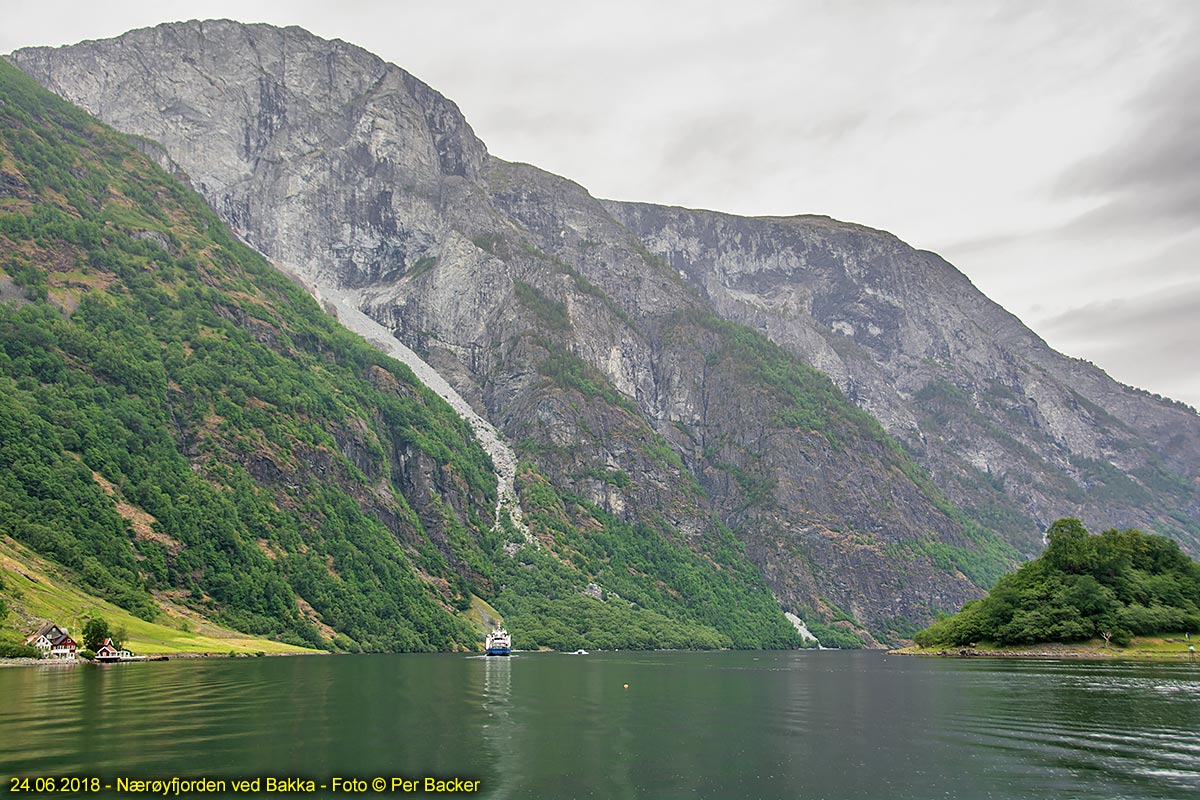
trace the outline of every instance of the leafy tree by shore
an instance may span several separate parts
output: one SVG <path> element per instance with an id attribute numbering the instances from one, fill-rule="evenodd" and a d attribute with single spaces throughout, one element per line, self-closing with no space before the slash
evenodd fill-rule
<path id="1" fill-rule="evenodd" d="M 109 626 L 106 620 L 98 617 L 90 619 L 85 623 L 82 634 L 84 648 L 93 651 L 98 650 L 106 638 L 110 638 Z"/>
<path id="2" fill-rule="evenodd" d="M 1100 637 L 1111 643 L 1127 644 L 1134 635 L 1200 630 L 1200 565 L 1181 552 L 1177 543 L 1165 537 L 1134 530 L 1110 530 L 1092 536 L 1077 519 L 1059 519 L 1047 530 L 1047 546 L 1043 555 L 1000 579 L 987 597 L 967 603 L 956 615 L 941 617 L 914 638 L 920 647 L 960 646 L 982 641 L 1005 645 L 1081 641 Z"/>

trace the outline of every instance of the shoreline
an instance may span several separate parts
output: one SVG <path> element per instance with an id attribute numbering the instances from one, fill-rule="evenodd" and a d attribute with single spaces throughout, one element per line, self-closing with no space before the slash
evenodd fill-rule
<path id="1" fill-rule="evenodd" d="M 242 653 L 231 655 L 227 652 L 185 652 L 158 654 L 148 654 L 145 658 L 116 662 L 98 662 L 77 658 L 68 660 L 62 659 L 0 658 L 0 668 L 11 667 L 46 667 L 59 668 L 74 667 L 86 665 L 107 666 L 112 664 L 161 662 L 175 660 L 220 659 L 242 659 L 268 657 L 323 656 L 333 655 L 326 651 L 302 651 L 300 652 L 283 652 L 255 654 L 251 653 Z"/>
<path id="2" fill-rule="evenodd" d="M 484 651 L 455 650 L 403 653 L 364 653 L 332 652 L 320 650 L 285 652 L 242 653 L 232 654 L 223 651 L 201 652 L 194 651 L 158 654 L 147 654 L 146 658 L 123 662 L 91 662 L 80 659 L 67 660 L 47 659 L 0 658 L 0 667 L 45 667 L 64 668 L 90 664 L 106 666 L 110 663 L 138 663 L 155 661 L 214 659 L 249 659 L 261 657 L 328 656 L 379 655 L 461 655 L 471 657 L 485 657 Z M 696 650 L 664 648 L 653 650 L 608 651 L 604 650 L 587 651 L 587 655 L 612 652 L 669 653 L 736 652 L 730 648 L 707 650 Z M 549 648 L 541 648 L 534 650 L 513 649 L 512 655 L 541 654 L 582 655 L 574 651 L 562 651 Z M 840 648 L 792 648 L 798 652 L 838 652 Z M 862 652 L 884 653 L 884 648 L 860 648 Z M 761 650 L 756 652 L 785 652 L 782 650 Z"/>
<path id="3" fill-rule="evenodd" d="M 1048 643 L 1038 647 L 1014 648 L 967 647 L 953 648 L 921 648 L 914 645 L 881 651 L 886 655 L 927 658 L 1033 660 L 1111 661 L 1189 663 L 1200 666 L 1200 660 L 1194 652 L 1133 647 L 1127 648 L 1107 648 L 1094 646 Z M 149 655 L 144 661 L 151 662 L 178 660 L 274 658 L 279 657 L 350 655 L 356 654 L 318 651 L 263 653 L 193 652 Z M 0 658 L 0 669 L 8 667 L 43 667 L 55 669 L 87 665 L 108 666 L 105 662 L 91 662 L 80 659 L 67 660 L 47 659 Z M 514 651 L 514 653 L 559 653 L 573 655 L 569 651 L 538 650 L 534 651 Z M 142 660 L 112 663 L 142 663 Z M 467 655 L 483 655 L 463 651 Z"/>
<path id="4" fill-rule="evenodd" d="M 4 657 L 0 659 L 0 668 L 9 667 L 22 667 L 39 666 L 62 667 L 72 667 L 84 662 L 78 660 L 15 658 Z"/>
<path id="5" fill-rule="evenodd" d="M 934 658 L 1036 660 L 1119 661 L 1146 662 L 1168 662 L 1200 664 L 1196 654 L 1188 651 L 1167 651 L 1144 648 L 1130 648 L 1126 649 L 1087 647 L 1048 644 L 1035 648 L 994 649 L 990 648 L 931 648 L 923 649 L 915 646 L 887 651 L 888 655 Z"/>

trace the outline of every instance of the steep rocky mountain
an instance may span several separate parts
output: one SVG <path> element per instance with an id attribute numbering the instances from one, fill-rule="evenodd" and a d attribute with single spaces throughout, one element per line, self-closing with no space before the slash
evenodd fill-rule
<path id="1" fill-rule="evenodd" d="M 490 455 L 478 444 L 498 445 L 487 423 L 455 410 L 404 366 L 343 328 L 296 285 L 231 235 L 204 202 L 138 152 L 134 142 L 46 91 L 8 63 L 0 62 L 0 537 L 9 553 L 32 552 L 55 563 L 56 595 L 103 598 L 146 620 L 214 619 L 260 636 L 333 649 L 381 651 L 477 648 L 483 627 L 501 614 L 523 647 L 775 647 L 799 644 L 799 637 L 727 531 L 695 549 L 632 529 L 574 498 L 563 498 L 533 467 Z M 512 513 L 514 480 L 521 480 L 526 514 Z M 37 568 L 16 570 L 24 583 Z"/>
<path id="2" fill-rule="evenodd" d="M 565 498 L 553 520 L 529 514 L 549 549 L 575 559 L 601 592 L 623 575 L 596 560 L 594 541 L 625 525 L 637 541 L 665 541 L 707 559 L 741 545 L 785 611 L 883 639 L 910 632 L 937 610 L 958 607 L 1019 558 L 1037 553 L 1044 524 L 1065 512 L 1083 516 L 1093 527 L 1135 525 L 1175 535 L 1194 549 L 1200 529 L 1200 422 L 1193 411 L 1116 384 L 1092 366 L 1061 356 L 979 292 L 953 267 L 886 234 L 824 218 L 759 219 L 597 200 L 571 181 L 490 156 L 454 104 L 408 74 L 351 45 L 288 29 L 221 21 L 173 24 L 64 48 L 20 50 L 9 58 L 47 87 L 122 130 L 147 138 L 144 149 L 188 180 L 239 235 L 317 293 L 361 310 L 427 361 L 514 446 L 526 465 L 515 489 L 528 512 L 546 488 Z M 644 565 L 626 564 L 625 576 L 649 572 Z"/>

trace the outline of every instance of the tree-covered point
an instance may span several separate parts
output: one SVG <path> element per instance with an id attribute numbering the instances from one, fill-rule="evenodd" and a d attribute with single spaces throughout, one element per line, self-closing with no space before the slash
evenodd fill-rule
<path id="1" fill-rule="evenodd" d="M 1077 519 L 1059 519 L 1047 531 L 1047 546 L 1043 555 L 1000 579 L 986 598 L 968 602 L 957 614 L 940 618 L 914 638 L 920 647 L 957 646 L 990 641 L 1002 645 L 1082 641 L 1098 637 L 1119 644 L 1128 643 L 1133 636 L 1185 631 L 1200 632 L 1200 565 L 1183 554 L 1175 540 L 1134 530 L 1110 530 L 1092 536 Z"/>

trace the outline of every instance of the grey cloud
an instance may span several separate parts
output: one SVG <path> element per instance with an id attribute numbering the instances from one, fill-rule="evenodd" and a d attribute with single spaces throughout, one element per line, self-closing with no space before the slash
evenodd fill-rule
<path id="1" fill-rule="evenodd" d="M 1176 238 L 1160 238 L 1146 237 L 1142 242 L 1142 251 L 1134 258 L 1091 269 L 1089 276 L 1104 285 L 1116 287 L 1134 280 L 1149 293 L 1152 288 L 1167 287 L 1164 291 L 1169 294 L 1177 292 L 1179 285 L 1195 280 L 1200 270 L 1200 227 Z M 1197 307 L 1197 333 L 1200 334 L 1200 307 Z"/>
<path id="2" fill-rule="evenodd" d="M 962 260 L 974 254 L 1001 250 L 1019 243 L 1027 243 L 1031 241 L 1048 241 L 1054 239 L 1059 230 L 1054 228 L 1043 228 L 1034 230 L 1014 230 L 950 240 L 944 242 L 931 244 L 936 251 L 943 255 L 953 253 L 957 259 Z"/>
<path id="3" fill-rule="evenodd" d="M 1076 336 L 1087 336 L 1098 341 L 1122 340 L 1131 334 L 1162 336 L 1166 339 L 1185 338 L 1196 344 L 1200 334 L 1200 283 L 1179 287 L 1174 287 L 1135 297 L 1094 302 L 1047 319 L 1042 325 L 1049 331 Z"/>
<path id="4" fill-rule="evenodd" d="M 541 136 L 550 135 L 578 137 L 585 136 L 594 129 L 594 120 L 588 115 L 566 111 L 560 111 L 515 105 L 498 105 L 492 112 L 488 123 L 491 128 L 508 133 L 523 133 L 536 132 Z"/>
<path id="5" fill-rule="evenodd" d="M 1043 321 L 1038 327 L 1052 342 L 1063 344 L 1063 349 L 1094 361 L 1122 381 L 1140 386 L 1153 386 L 1170 396 L 1200 407 L 1200 281 L 1133 297 L 1091 303 Z"/>
<path id="6" fill-rule="evenodd" d="M 1136 246 L 1136 257 L 1100 256 L 1111 250 L 1112 243 L 1095 231 L 1089 236 L 1083 235 L 1079 218 L 1063 226 L 1014 231 L 937 243 L 932 248 L 958 265 L 968 264 L 984 255 L 1008 254 L 1010 258 L 1019 261 L 1025 252 L 1034 251 L 1040 254 L 1044 263 L 1079 274 L 1080 279 L 1107 286 L 1120 286 L 1132 277 L 1147 290 L 1180 283 L 1196 276 L 1200 269 L 1200 228 L 1178 231 L 1173 235 L 1152 235 L 1146 230 L 1113 229 L 1110 233 L 1128 248 Z"/>
<path id="7" fill-rule="evenodd" d="M 1149 224 L 1157 226 L 1200 226 L 1200 97 L 1200 53 L 1175 62 L 1131 107 L 1145 118 L 1138 129 L 1107 151 L 1076 163 L 1061 176 L 1054 188 L 1059 197 L 1100 197 L 1108 202 L 1075 220 L 1071 227 L 1082 232 Z M 1200 34 L 1200 24 L 1193 24 L 1193 28 Z"/>

